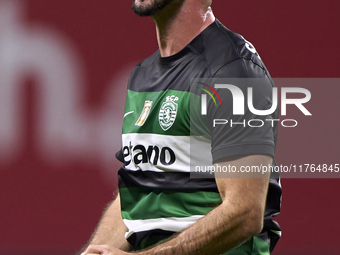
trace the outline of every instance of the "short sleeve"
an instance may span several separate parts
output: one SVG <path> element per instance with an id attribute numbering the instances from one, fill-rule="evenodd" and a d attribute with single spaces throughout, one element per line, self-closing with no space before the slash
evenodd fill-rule
<path id="1" fill-rule="evenodd" d="M 239 59 L 221 68 L 214 76 L 212 82 L 216 89 L 220 102 L 216 103 L 211 97 L 208 97 L 207 104 L 207 123 L 211 136 L 211 146 L 213 162 L 220 160 L 227 157 L 242 156 L 258 154 L 267 155 L 274 157 L 277 129 L 277 118 L 278 112 L 276 109 L 273 113 L 262 115 L 264 110 L 272 109 L 273 97 L 273 83 L 269 75 L 265 69 L 250 61 Z M 248 97 L 252 98 L 251 104 L 254 109 L 263 111 L 259 114 L 248 106 Z M 227 84 L 230 87 L 217 88 Z M 242 104 L 244 109 L 242 110 Z"/>

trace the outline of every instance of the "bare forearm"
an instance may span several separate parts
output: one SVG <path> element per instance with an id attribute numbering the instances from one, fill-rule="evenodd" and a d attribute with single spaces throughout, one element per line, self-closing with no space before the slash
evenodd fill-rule
<path id="1" fill-rule="evenodd" d="M 108 206 L 104 212 L 100 221 L 96 229 L 92 235 L 88 245 L 97 245 L 102 244 L 109 245 L 116 248 L 126 251 L 131 250 L 131 246 L 127 241 L 124 236 L 127 229 L 122 219 L 120 207 L 120 198 L 118 193 L 117 198 Z"/>
<path id="2" fill-rule="evenodd" d="M 245 211 L 241 214 L 238 212 L 230 210 L 223 204 L 216 208 L 196 223 L 184 231 L 174 238 L 164 243 L 145 251 L 141 251 L 140 254 L 147 255 L 154 255 L 158 254 L 167 255 L 177 255 L 179 254 L 184 255 L 188 254 L 192 255 L 219 254 L 223 253 L 237 246 L 256 234 L 262 227 L 254 226 L 252 212 L 250 211 Z"/>
<path id="3" fill-rule="evenodd" d="M 185 230 L 176 237 L 162 244 L 156 246 L 146 251 L 142 251 L 141 254 L 148 255 L 169 255 L 174 254 L 178 255 L 213 254 L 220 254 L 230 250 L 259 233 L 262 228 L 266 197 L 268 189 L 269 178 L 269 174 L 255 174 L 253 178 L 241 178 L 245 176 L 235 176 L 232 178 L 226 178 L 223 175 L 215 179 L 222 198 L 223 203 L 190 227 Z M 239 169 L 243 165 L 254 165 L 269 164 L 273 161 L 271 157 L 262 155 L 252 155 L 240 159 L 234 158 L 220 164 L 225 165 L 232 164 Z"/>

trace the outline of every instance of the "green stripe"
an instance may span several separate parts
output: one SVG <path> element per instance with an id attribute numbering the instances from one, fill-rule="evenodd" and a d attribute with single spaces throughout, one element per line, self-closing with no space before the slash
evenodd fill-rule
<path id="1" fill-rule="evenodd" d="M 173 217 L 188 217 L 194 215 L 205 215 L 221 203 L 221 198 L 218 192 L 201 191 L 181 192 L 176 192 L 168 190 L 152 190 L 139 187 L 134 188 L 120 188 L 119 190 L 121 198 L 121 207 L 123 219 L 133 220 L 142 219 L 149 219 Z"/>
<path id="2" fill-rule="evenodd" d="M 157 92 L 137 92 L 129 90 L 127 92 L 127 99 L 125 109 L 125 113 L 133 111 L 133 113 L 126 116 L 123 125 L 123 134 L 134 133 L 151 133 L 164 135 L 186 136 L 190 136 L 190 92 L 185 91 L 169 90 Z M 176 118 L 172 126 L 168 130 L 164 131 L 161 127 L 159 121 L 159 113 L 163 104 L 168 96 L 172 96 L 173 95 L 178 97 L 178 101 L 174 101 L 178 105 Z M 135 124 L 143 110 L 144 104 L 146 100 L 153 101 L 152 106 L 148 117 L 143 126 L 136 126 Z"/>

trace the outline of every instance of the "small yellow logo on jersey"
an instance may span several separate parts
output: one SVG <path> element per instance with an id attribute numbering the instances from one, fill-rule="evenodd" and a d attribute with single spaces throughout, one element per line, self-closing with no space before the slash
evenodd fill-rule
<path id="1" fill-rule="evenodd" d="M 146 101 L 145 101 L 143 109 L 136 123 L 134 124 L 138 126 L 143 126 L 147 118 L 148 117 L 151 110 L 152 104 L 153 102 L 148 100 Z"/>

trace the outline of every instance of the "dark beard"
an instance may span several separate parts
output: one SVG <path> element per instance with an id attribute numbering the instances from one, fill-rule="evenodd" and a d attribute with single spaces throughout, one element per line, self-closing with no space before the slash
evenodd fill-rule
<path id="1" fill-rule="evenodd" d="M 147 6 L 137 6 L 135 5 L 135 1 L 133 0 L 132 6 L 132 10 L 138 15 L 142 17 L 145 16 L 151 16 L 155 15 L 158 11 L 162 10 L 163 8 L 174 0 L 153 0 L 153 3 Z"/>

